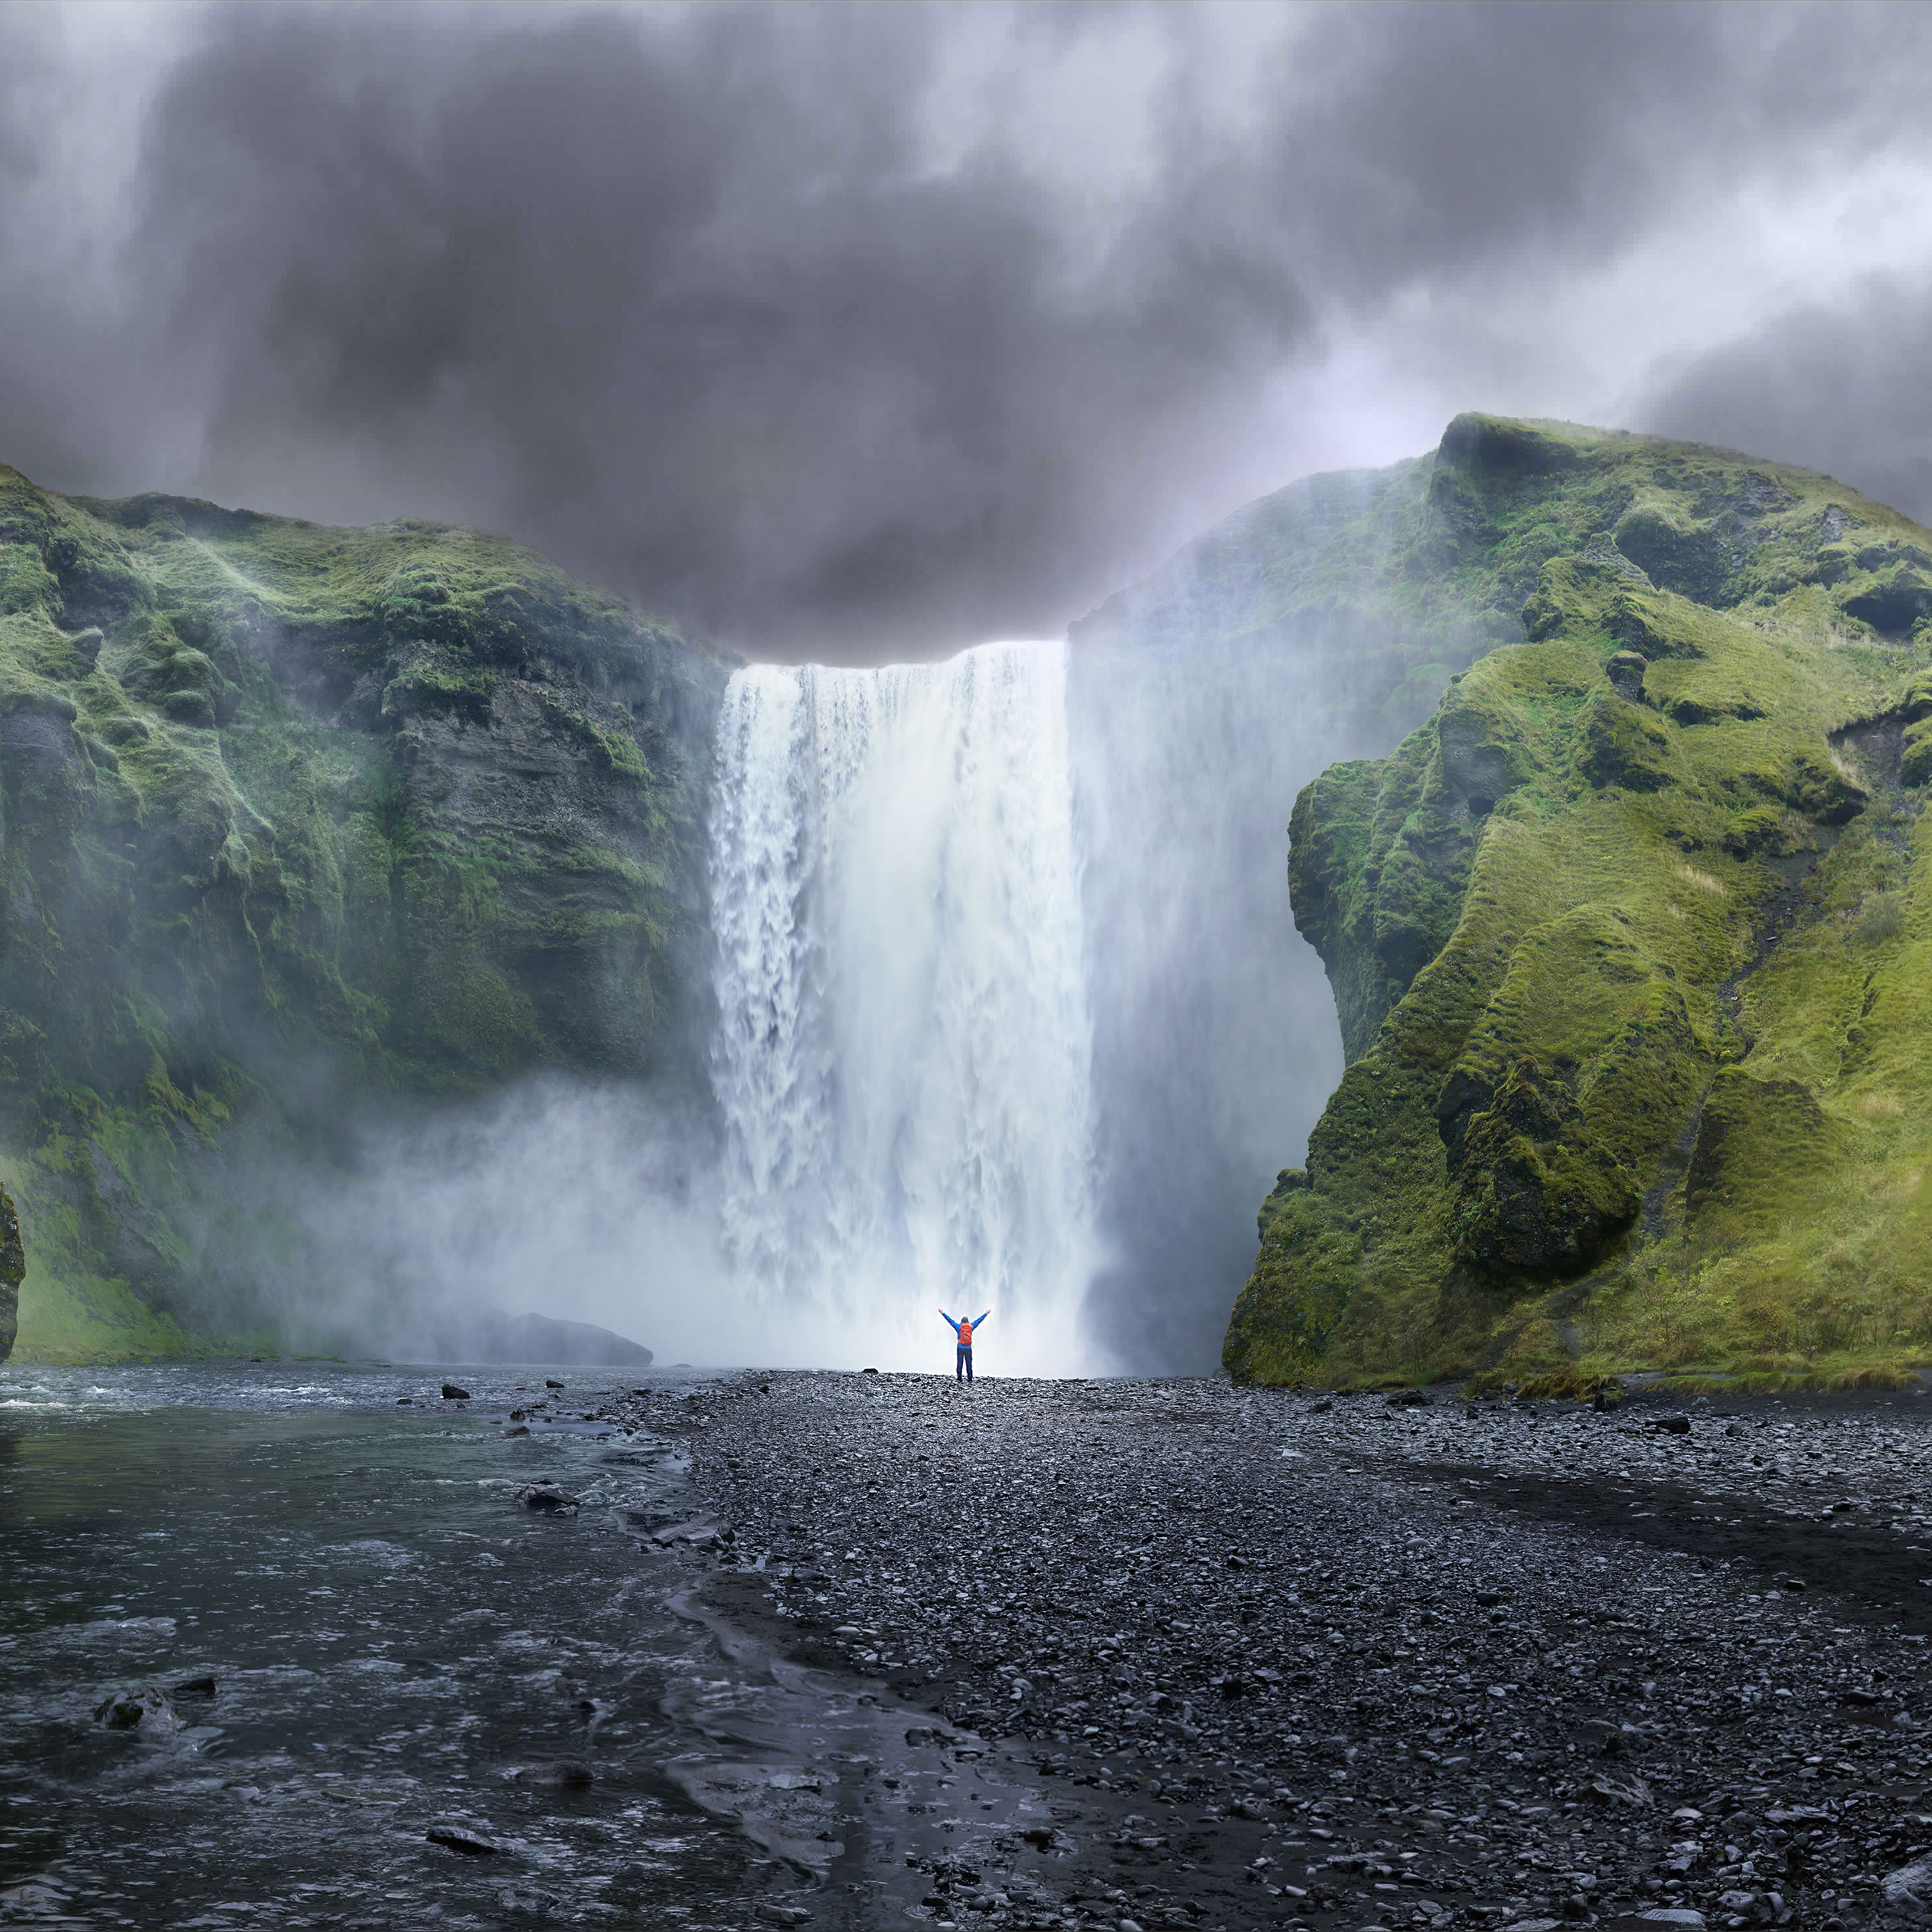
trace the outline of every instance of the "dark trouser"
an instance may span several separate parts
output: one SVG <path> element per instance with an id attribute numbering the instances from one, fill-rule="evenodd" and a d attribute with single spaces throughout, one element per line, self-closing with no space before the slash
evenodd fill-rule
<path id="1" fill-rule="evenodd" d="M 973 1379 L 972 1347 L 969 1345 L 957 1345 L 956 1349 L 956 1380 L 962 1379 L 970 1383 Z"/>

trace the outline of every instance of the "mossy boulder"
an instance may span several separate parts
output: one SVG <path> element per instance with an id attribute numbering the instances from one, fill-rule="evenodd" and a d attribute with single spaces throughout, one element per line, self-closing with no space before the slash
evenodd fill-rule
<path id="1" fill-rule="evenodd" d="M 1456 1183 L 1451 1240 L 1456 1258 L 1487 1276 L 1502 1278 L 1519 1274 L 1563 1278 L 1595 1261 L 1611 1240 L 1629 1225 L 1640 1204 L 1634 1177 L 1591 1130 L 1572 1095 L 1546 1070 L 1527 1058 L 1511 1066 L 1481 1109 L 1467 1118 L 1455 1144 L 1453 1167 Z"/>
<path id="2" fill-rule="evenodd" d="M 1641 791 L 1654 791 L 1677 781 L 1672 736 L 1661 720 L 1637 707 L 1624 690 L 1613 688 L 1614 693 L 1593 692 L 1582 710 L 1575 752 L 1575 769 L 1594 788 L 1614 785 Z M 1630 653 L 1615 654 L 1620 671 L 1627 671 Z M 1640 671 L 1636 688 L 1641 692 Z"/>
<path id="3" fill-rule="evenodd" d="M 1912 788 L 1924 787 L 1932 777 L 1932 711 L 1920 715 L 1903 730 L 1901 749 L 1901 778 L 1902 784 Z"/>

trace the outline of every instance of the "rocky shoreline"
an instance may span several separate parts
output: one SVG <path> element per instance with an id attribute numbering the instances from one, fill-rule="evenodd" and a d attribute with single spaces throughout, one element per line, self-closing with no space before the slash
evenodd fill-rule
<path id="1" fill-rule="evenodd" d="M 800 1906 L 816 1923 L 872 1924 L 889 1901 L 915 1923 L 1024 1927 L 1630 1925 L 1857 1927 L 1911 1921 L 1914 1862 L 1932 1850 L 1932 1587 L 1924 1398 L 1627 1402 L 1620 1408 L 1243 1390 L 1215 1381 L 954 1383 L 906 1375 L 774 1373 L 605 1400 L 596 1412 L 687 1444 L 701 1514 L 655 1532 L 688 1550 L 712 1605 L 798 1662 L 849 1674 L 883 1705 L 907 1708 L 909 1741 L 931 1748 L 942 1850 L 899 1859 L 847 1845 Z M 928 1809 L 896 1776 L 869 1800 L 875 1815 Z M 1035 1791 L 1038 1823 L 993 1800 L 994 1786 Z"/>

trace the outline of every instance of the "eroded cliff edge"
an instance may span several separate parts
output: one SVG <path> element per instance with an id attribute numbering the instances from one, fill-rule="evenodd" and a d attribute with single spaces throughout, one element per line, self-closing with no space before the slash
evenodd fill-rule
<path id="1" fill-rule="evenodd" d="M 1932 1069 L 1923 1015 L 1932 978 L 1932 909 L 1920 866 L 1921 790 L 1932 765 L 1932 535 L 1826 478 L 1728 452 L 1566 426 L 1459 417 L 1434 457 L 1425 500 L 1446 578 L 1474 608 L 1519 607 L 1522 641 L 1490 651 L 1450 684 L 1434 716 L 1386 758 L 1336 765 L 1299 795 L 1291 830 L 1291 881 L 1297 925 L 1320 951 L 1335 991 L 1349 1063 L 1298 1170 L 1284 1173 L 1261 1211 L 1261 1253 L 1230 1322 L 1223 1359 L 1239 1379 L 1354 1382 L 1692 1366 L 1764 1374 L 1895 1366 L 1932 1348 L 1932 1274 L 1924 1252 Z"/>
<path id="2" fill-rule="evenodd" d="M 242 1270 L 225 1284 L 208 1273 L 235 1173 L 267 1147 L 318 1156 L 358 1107 L 478 1094 L 542 1068 L 677 1079 L 690 1037 L 704 921 L 700 791 L 724 666 L 672 631 L 588 589 L 521 547 L 477 532 L 413 521 L 343 530 L 156 494 L 111 502 L 57 497 L 0 467 L 0 1169 L 18 1202 L 30 1266 L 21 1300 L 22 1351 L 63 1356 L 172 1351 L 259 1324 Z"/>

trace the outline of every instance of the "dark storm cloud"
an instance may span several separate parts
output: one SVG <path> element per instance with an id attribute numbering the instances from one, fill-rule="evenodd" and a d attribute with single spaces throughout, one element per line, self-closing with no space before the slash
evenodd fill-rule
<path id="1" fill-rule="evenodd" d="M 1668 435 L 1776 455 L 1828 474 L 1924 523 L 1932 521 L 1932 393 L 1926 377 L 1932 365 L 1932 280 L 1887 278 L 1871 281 L 1840 305 L 1808 305 L 1780 316 L 1743 339 L 1704 355 L 1662 386 L 1642 410 L 1642 426 Z"/>
<path id="2" fill-rule="evenodd" d="M 1852 159 L 1905 122 L 1917 15 L 1687 6 L 1337 7 L 1286 14 L 1165 8 L 759 7 L 718 5 L 665 11 L 247 8 L 203 15 L 146 97 L 126 230 L 109 276 L 55 274 L 7 227 L 9 325 L 0 344 L 0 452 L 60 487 L 180 488 L 343 521 L 416 513 L 506 528 L 603 582 L 759 648 L 886 655 L 1058 627 L 1240 488 L 1302 468 L 1294 403 L 1270 389 L 1404 300 L 1498 291 L 1499 308 L 1602 263 L 1687 202 Z M 57 143 L 47 82 L 1 94 L 0 175 L 30 179 Z M 0 20 L 44 67 L 54 40 L 16 13 Z M 1138 94 L 1109 77 L 1138 60 L 1148 72 Z"/>

